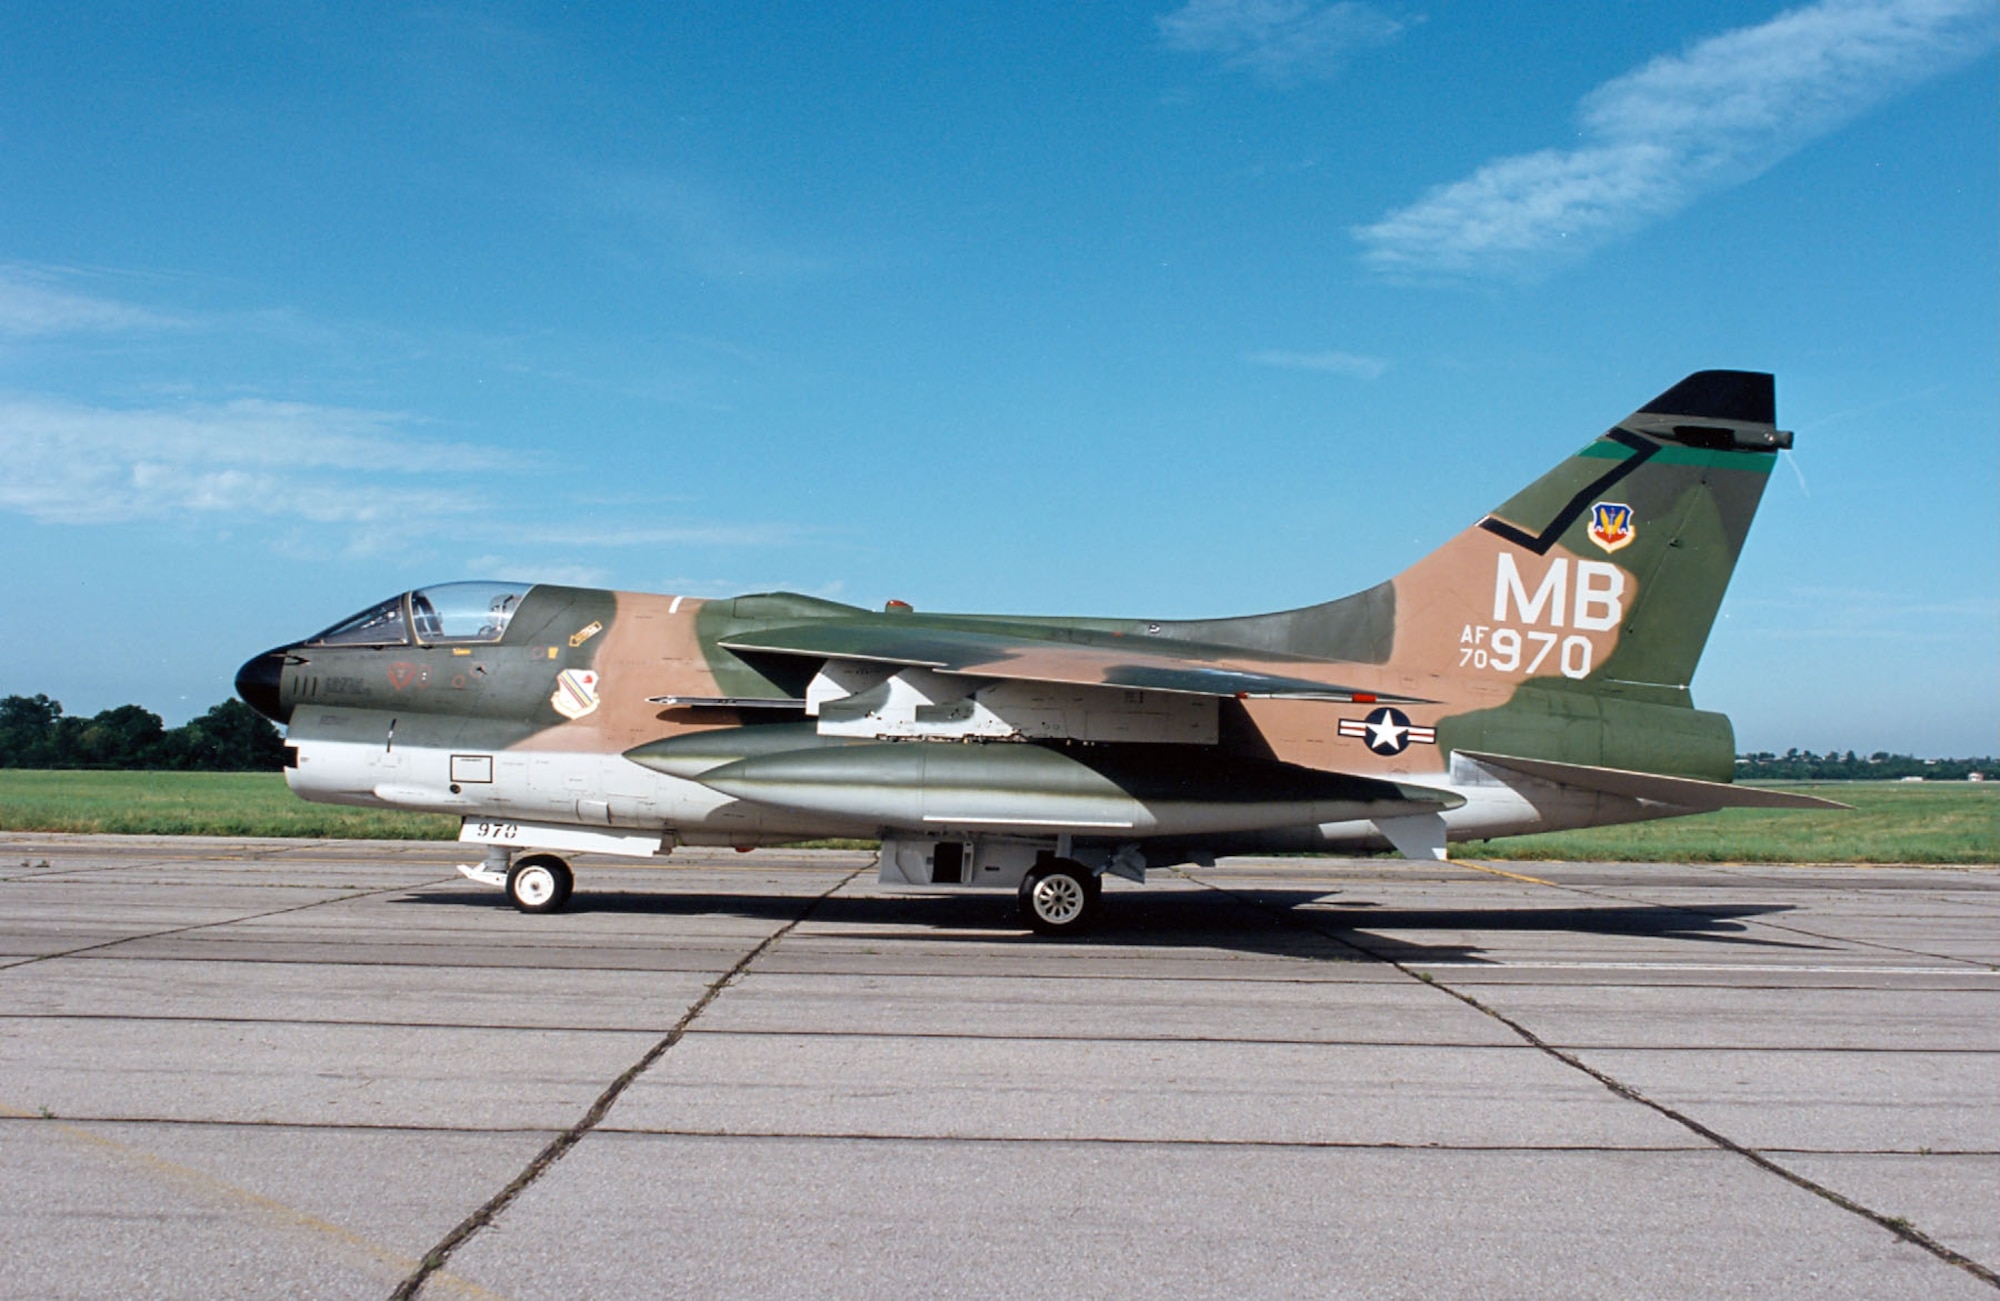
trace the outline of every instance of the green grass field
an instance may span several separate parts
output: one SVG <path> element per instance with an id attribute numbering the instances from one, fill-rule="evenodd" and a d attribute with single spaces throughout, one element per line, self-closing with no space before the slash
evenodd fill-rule
<path id="1" fill-rule="evenodd" d="M 305 803 L 290 792 L 281 774 L 22 770 L 0 769 L 0 830 L 361 839 L 456 839 L 458 820 L 452 817 Z"/>
<path id="2" fill-rule="evenodd" d="M 1722 861 L 2000 864 L 2000 783 L 1832 783 L 1793 787 L 1857 806 L 1852 812 L 1727 810 L 1697 817 L 1453 846 L 1454 857 L 1480 859 L 1607 861 Z M 310 804 L 293 797 L 278 774 L 239 774 L 0 770 L 0 830 L 389 839 L 454 839 L 458 822 L 450 817 Z"/>
<path id="3" fill-rule="evenodd" d="M 1453 845 L 1453 857 L 1551 861 L 1834 862 L 1948 864 L 2000 864 L 2000 783 L 1830 782 L 1772 787 L 1812 794 L 1855 806 L 1851 811 L 1729 809 L 1692 817 Z"/>

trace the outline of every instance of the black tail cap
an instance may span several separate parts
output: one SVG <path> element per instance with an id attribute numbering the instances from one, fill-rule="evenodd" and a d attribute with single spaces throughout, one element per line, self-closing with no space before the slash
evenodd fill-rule
<path id="1" fill-rule="evenodd" d="M 1641 408 L 1643 412 L 1665 415 L 1746 423 L 1775 424 L 1774 378 L 1770 373 L 1711 370 L 1692 374 Z"/>

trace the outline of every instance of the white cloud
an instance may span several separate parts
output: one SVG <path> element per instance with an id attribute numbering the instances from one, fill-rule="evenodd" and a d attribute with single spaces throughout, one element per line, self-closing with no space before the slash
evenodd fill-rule
<path id="1" fill-rule="evenodd" d="M 1247 360 L 1254 364 L 1279 368 L 1294 369 L 1341 375 L 1368 380 L 1376 379 L 1387 370 L 1388 363 L 1382 359 L 1337 351 L 1303 352 L 1279 350 L 1271 350 L 1250 354 Z"/>
<path id="2" fill-rule="evenodd" d="M 1826 0 L 1780 14 L 1766 24 L 1726 32 L 1607 82 L 1579 103 L 1581 146 L 1501 158 L 1354 232 L 1372 268 L 1391 274 L 1455 276 L 1532 274 L 1679 211 L 1702 194 L 1753 178 L 1804 146 L 1897 94 L 1964 64 L 1991 48 L 2000 33 L 2000 9 L 1987 0 Z"/>
<path id="3" fill-rule="evenodd" d="M 458 494 L 382 484 L 384 479 L 450 470 L 491 469 L 504 458 L 486 449 L 414 439 L 395 414 L 250 399 L 153 409 L 107 409 L 36 397 L 0 398 L 0 506 L 49 523 L 92 524 L 193 515 L 289 516 L 322 523 L 376 521 L 418 509 L 426 514 L 471 508 Z"/>
<path id="4" fill-rule="evenodd" d="M 396 413 L 251 399 L 163 408 L 113 409 L 75 404 L 41 396 L 0 396 L 0 507 L 45 524 L 88 526 L 191 519 L 226 528 L 258 519 L 281 527 L 280 546 L 298 554 L 324 554 L 329 544 L 351 556 L 407 553 L 453 547 L 537 549 L 541 560 L 498 567 L 498 554 L 480 556 L 476 571 L 599 586 L 608 571 L 578 556 L 625 548 L 765 548 L 797 542 L 799 530 L 776 523 L 658 522 L 652 513 L 629 524 L 598 505 L 555 499 L 533 473 L 539 464 L 531 454 L 424 438 L 411 431 L 415 421 Z"/>
<path id="5" fill-rule="evenodd" d="M 1404 26 L 1368 4 L 1345 2 L 1328 4 L 1307 0 L 1190 0 L 1182 8 L 1155 20 L 1168 46 L 1185 52 L 1223 55 L 1225 66 L 1245 70 L 1268 82 L 1283 85 L 1302 79 L 1331 77 L 1340 70 L 1349 51 L 1361 46 L 1383 44 L 1397 37 Z"/>
<path id="6" fill-rule="evenodd" d="M 34 338 L 66 334 L 120 332 L 173 328 L 185 322 L 134 305 L 57 288 L 54 274 L 39 269 L 17 265 L 0 265 L 0 337 Z"/>
<path id="7" fill-rule="evenodd" d="M 644 249 L 663 249 L 699 275 L 717 279 L 737 279 L 760 283 L 788 283 L 822 276 L 836 269 L 830 260 L 798 251 L 776 238 L 762 235 L 756 215 L 714 189 L 679 176 L 628 169 L 584 177 L 577 186 L 594 222 L 609 221 L 608 235 L 634 252 Z"/>
<path id="8" fill-rule="evenodd" d="M 602 567 L 531 560 L 526 562 L 511 561 L 499 555 L 483 555 L 464 562 L 462 572 L 468 575 L 493 576 L 505 581 L 510 581 L 582 587 L 606 587 L 613 579 L 612 571 Z"/>
<path id="9" fill-rule="evenodd" d="M 790 526 L 770 524 L 729 525 L 694 523 L 667 526 L 649 525 L 604 525 L 584 524 L 510 529 L 511 535 L 524 542 L 602 548 L 670 546 L 759 546 L 780 545 L 796 540 L 796 530 Z"/>

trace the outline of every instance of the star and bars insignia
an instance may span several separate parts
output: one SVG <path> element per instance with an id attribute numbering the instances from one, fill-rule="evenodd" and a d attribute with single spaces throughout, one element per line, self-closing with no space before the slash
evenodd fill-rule
<path id="1" fill-rule="evenodd" d="M 1374 753 L 1386 756 L 1400 754 L 1412 743 L 1436 744 L 1436 731 L 1434 727 L 1413 724 L 1407 715 L 1394 707 L 1384 706 L 1373 711 L 1363 720 L 1341 719 L 1338 724 L 1338 736 L 1362 739 Z"/>

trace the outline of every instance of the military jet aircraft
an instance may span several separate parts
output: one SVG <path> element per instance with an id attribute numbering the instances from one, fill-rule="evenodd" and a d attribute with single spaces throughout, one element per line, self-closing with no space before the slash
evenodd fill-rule
<path id="1" fill-rule="evenodd" d="M 456 582 L 405 593 L 243 665 L 235 684 L 244 701 L 288 728 L 288 784 L 306 800 L 451 813 L 484 859 L 460 869 L 531 913 L 563 909 L 574 884 L 565 853 L 661 856 L 682 845 L 762 846 L 824 836 L 878 839 L 883 883 L 1015 890 L 1032 930 L 1063 935 L 1090 925 L 1106 873 L 1142 882 L 1148 868 L 1242 853 L 1392 849 L 1409 858 L 1443 858 L 1449 841 L 1637 821 L 1735 806 L 1822 807 L 1829 801 L 1731 785 L 1735 744 L 1727 717 L 1693 708 L 1688 686 L 1772 466 L 1792 435 L 1776 428 L 1771 375 L 1705 370 L 1675 385 L 1394 579 L 1341 599 L 1272 614 L 1196 620 L 929 614 L 892 601 L 880 612 L 784 592 L 715 600 L 539 584 Z"/>

